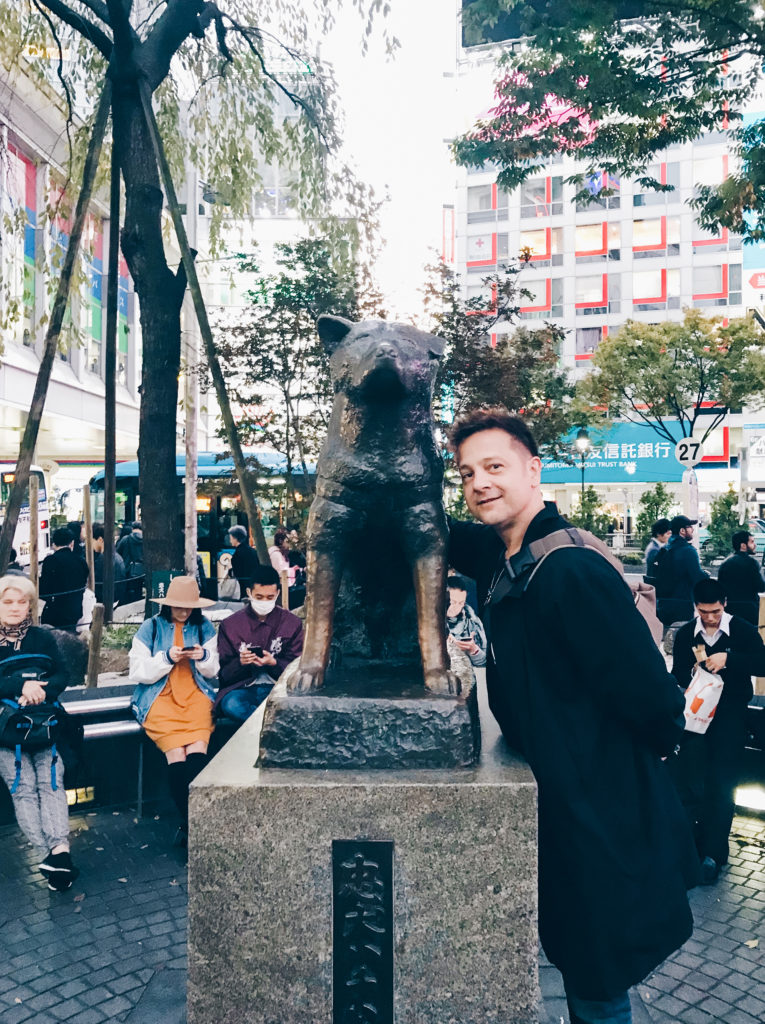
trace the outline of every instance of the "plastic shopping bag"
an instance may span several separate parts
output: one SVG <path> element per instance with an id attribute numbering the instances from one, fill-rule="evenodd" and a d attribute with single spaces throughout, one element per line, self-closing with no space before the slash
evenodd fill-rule
<path id="1" fill-rule="evenodd" d="M 720 676 L 709 672 L 698 664 L 691 681 L 685 692 L 685 730 L 703 735 L 707 731 L 708 727 L 714 716 L 724 684 Z"/>

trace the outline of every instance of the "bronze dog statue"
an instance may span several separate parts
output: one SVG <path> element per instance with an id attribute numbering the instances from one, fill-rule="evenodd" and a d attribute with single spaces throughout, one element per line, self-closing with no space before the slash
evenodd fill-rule
<path id="1" fill-rule="evenodd" d="M 431 406 L 437 366 L 444 347 L 443 340 L 406 325 L 371 320 L 355 324 L 339 317 L 320 316 L 317 329 L 329 357 L 335 395 L 327 437 L 319 457 L 316 492 L 308 524 L 306 625 L 304 649 L 296 670 L 289 673 L 287 685 L 291 691 L 312 692 L 332 680 L 336 660 L 350 683 L 359 672 L 403 686 L 407 680 L 438 694 L 458 694 L 459 687 L 447 656 L 445 623 L 447 526 L 442 503 L 443 462 L 434 437 Z M 337 656 L 330 665 L 331 647 Z"/>

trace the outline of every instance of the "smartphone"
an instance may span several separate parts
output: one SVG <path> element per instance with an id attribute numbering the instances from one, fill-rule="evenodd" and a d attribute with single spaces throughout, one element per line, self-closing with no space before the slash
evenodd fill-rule
<path id="1" fill-rule="evenodd" d="M 248 648 L 250 652 L 255 654 L 258 657 L 263 657 L 264 653 L 262 646 L 249 644 Z"/>
<path id="2" fill-rule="evenodd" d="M 192 652 L 196 649 L 195 648 L 194 646 L 185 646 L 181 648 L 182 653 L 183 652 Z"/>

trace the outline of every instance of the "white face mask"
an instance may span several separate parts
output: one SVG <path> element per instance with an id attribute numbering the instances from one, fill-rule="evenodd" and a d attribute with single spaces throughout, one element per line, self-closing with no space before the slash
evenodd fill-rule
<path id="1" fill-rule="evenodd" d="M 276 606 L 276 598 L 269 600 L 260 600 L 250 599 L 250 602 L 252 609 L 257 615 L 262 616 L 268 615 Z"/>

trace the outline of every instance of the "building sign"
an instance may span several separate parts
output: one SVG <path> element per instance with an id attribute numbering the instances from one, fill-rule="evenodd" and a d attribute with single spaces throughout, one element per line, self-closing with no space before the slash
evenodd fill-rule
<path id="1" fill-rule="evenodd" d="M 683 467 L 675 460 L 675 441 L 671 442 L 661 437 L 649 427 L 635 424 L 620 423 L 603 432 L 591 431 L 592 445 L 584 460 L 585 484 L 594 484 L 678 482 L 682 481 Z M 570 483 L 581 483 L 582 461 L 577 457 L 572 465 L 559 460 L 543 459 L 542 486 Z M 678 423 L 667 424 L 669 429 L 678 440 L 683 435 Z"/>

